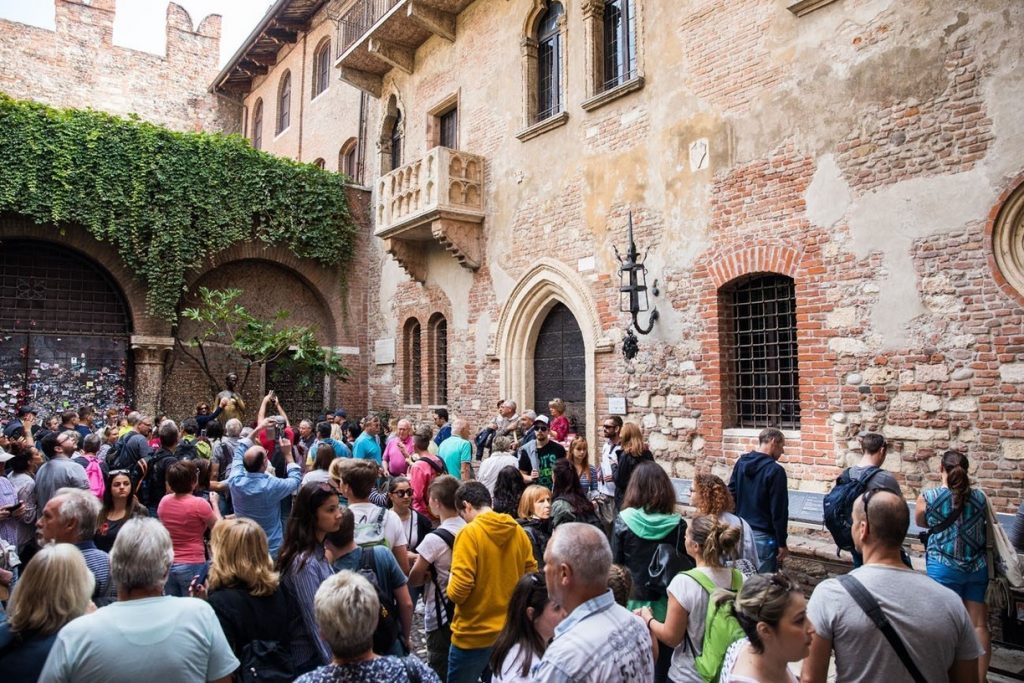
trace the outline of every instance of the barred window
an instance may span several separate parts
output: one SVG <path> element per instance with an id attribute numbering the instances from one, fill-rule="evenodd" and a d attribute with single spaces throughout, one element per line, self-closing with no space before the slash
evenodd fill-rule
<path id="1" fill-rule="evenodd" d="M 277 123 L 276 133 L 279 134 L 288 128 L 290 124 L 290 103 L 291 91 L 290 72 L 286 71 L 282 77 L 279 87 L 278 98 Z"/>
<path id="2" fill-rule="evenodd" d="M 603 18 L 603 90 L 609 89 L 633 79 L 637 74 L 636 41 L 636 24 L 634 0 L 606 0 Z"/>
<path id="3" fill-rule="evenodd" d="M 403 395 L 405 404 L 418 404 L 422 403 L 421 356 L 421 327 L 419 321 L 411 317 L 406 323 L 404 329 L 403 360 Z"/>
<path id="4" fill-rule="evenodd" d="M 331 48 L 330 39 L 326 37 L 314 54 L 313 73 L 313 84 L 312 97 L 314 98 L 329 88 L 329 83 Z"/>
<path id="5" fill-rule="evenodd" d="M 433 389 L 432 404 L 437 405 L 447 405 L 448 399 L 447 363 L 448 359 L 447 320 L 438 312 L 431 319 L 429 324 L 430 334 L 430 355 L 431 369 L 430 373 L 433 379 Z"/>
<path id="6" fill-rule="evenodd" d="M 262 99 L 258 99 L 254 108 L 252 128 L 252 143 L 254 148 L 258 150 L 262 149 L 263 127 L 263 104 Z"/>
<path id="7" fill-rule="evenodd" d="M 562 42 L 560 28 L 560 20 L 565 11 L 559 2 L 552 2 L 538 23 L 537 39 L 538 43 L 537 120 L 541 121 L 562 111 L 561 75 L 562 63 Z"/>
<path id="8" fill-rule="evenodd" d="M 794 281 L 785 275 L 761 274 L 743 280 L 724 292 L 725 339 L 729 341 L 727 378 L 733 426 L 751 428 L 773 427 L 798 429 L 800 425 L 799 376 L 796 330 L 796 310 Z"/>

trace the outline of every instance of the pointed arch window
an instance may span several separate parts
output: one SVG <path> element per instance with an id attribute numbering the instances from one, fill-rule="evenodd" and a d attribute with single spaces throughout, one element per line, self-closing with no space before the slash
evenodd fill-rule
<path id="1" fill-rule="evenodd" d="M 286 130 L 290 124 L 291 79 L 290 75 L 290 71 L 286 71 L 282 77 L 279 86 L 278 97 L 277 122 L 276 133 L 279 134 Z"/>
<path id="2" fill-rule="evenodd" d="M 434 313 L 429 322 L 429 374 L 432 380 L 432 387 L 431 404 L 436 405 L 447 405 L 448 401 L 448 327 L 446 318 L 441 313 Z"/>
<path id="3" fill-rule="evenodd" d="M 253 110 L 252 133 L 252 143 L 254 148 L 258 150 L 262 149 L 263 133 L 263 103 L 262 99 L 258 99 Z"/>
<path id="4" fill-rule="evenodd" d="M 395 116 L 390 133 L 390 157 L 391 171 L 402 165 L 402 113 L 399 109 Z"/>
<path id="5" fill-rule="evenodd" d="M 422 386 L 421 327 L 419 321 L 413 317 L 405 322 L 403 333 L 403 398 L 405 404 L 418 405 L 422 403 Z"/>

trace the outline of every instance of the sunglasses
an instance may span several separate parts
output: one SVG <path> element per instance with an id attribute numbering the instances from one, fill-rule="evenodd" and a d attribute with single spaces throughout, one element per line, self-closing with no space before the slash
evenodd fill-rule
<path id="1" fill-rule="evenodd" d="M 865 525 L 868 525 L 869 516 L 868 515 L 868 508 L 870 499 L 879 491 L 883 489 L 880 488 L 872 488 L 866 492 L 863 496 L 864 521 Z"/>
<path id="2" fill-rule="evenodd" d="M 123 469 L 117 470 L 111 470 L 108 475 L 112 478 L 121 475 L 130 476 L 130 471 Z"/>
<path id="3" fill-rule="evenodd" d="M 542 425 L 535 425 L 534 428 L 537 431 L 547 431 L 549 430 L 549 426 L 541 424 Z"/>
<path id="4" fill-rule="evenodd" d="M 393 491 L 392 494 L 401 497 L 410 497 L 413 495 L 413 491 L 410 489 L 401 490 Z"/>

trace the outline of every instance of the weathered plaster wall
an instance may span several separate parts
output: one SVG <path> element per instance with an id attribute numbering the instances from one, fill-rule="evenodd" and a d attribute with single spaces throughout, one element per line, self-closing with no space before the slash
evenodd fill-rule
<path id="1" fill-rule="evenodd" d="M 56 31 L 52 31 L 0 19 L 0 90 L 15 98 L 36 100 L 60 107 L 92 108 L 120 115 L 136 114 L 146 120 L 178 130 L 239 131 L 240 106 L 207 92 L 208 84 L 218 70 L 221 16 L 211 14 L 194 27 L 192 19 L 180 5 L 169 3 L 167 9 L 167 45 L 165 57 L 112 45 L 115 0 L 55 0 Z"/>

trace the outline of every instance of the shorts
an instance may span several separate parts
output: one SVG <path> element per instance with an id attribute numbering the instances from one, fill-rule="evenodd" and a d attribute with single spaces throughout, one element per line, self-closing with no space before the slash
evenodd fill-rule
<path id="1" fill-rule="evenodd" d="M 979 603 L 984 603 L 989 579 L 988 570 L 986 566 L 972 572 L 966 572 L 937 562 L 929 561 L 927 565 L 927 574 L 938 583 L 954 591 L 962 600 Z"/>

